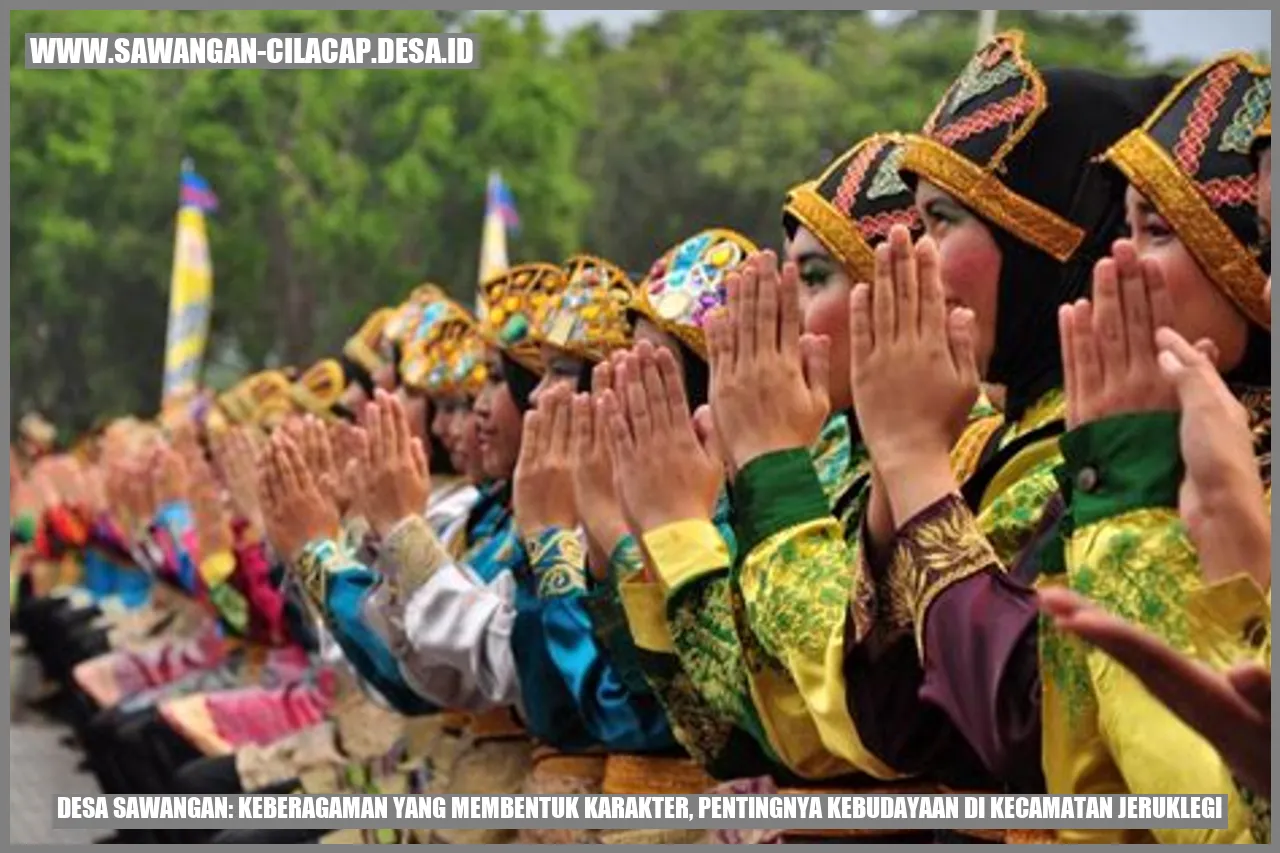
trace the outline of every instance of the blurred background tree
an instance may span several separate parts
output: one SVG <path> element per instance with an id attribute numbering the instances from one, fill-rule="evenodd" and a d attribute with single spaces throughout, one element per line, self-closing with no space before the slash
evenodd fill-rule
<path id="1" fill-rule="evenodd" d="M 594 23 L 554 38 L 537 12 L 299 11 L 24 11 L 11 15 L 11 342 L 12 412 L 40 409 L 71 435 L 102 414 L 152 413 L 158 403 L 180 161 L 189 154 L 222 201 L 210 224 L 216 307 L 205 379 L 217 387 L 262 364 L 298 364 L 334 352 L 370 309 L 397 299 L 423 280 L 436 281 L 470 304 L 475 285 L 486 174 L 497 167 L 513 189 L 524 227 L 510 244 L 512 261 L 562 258 L 579 249 L 601 254 L 639 273 L 676 240 L 711 224 L 738 228 L 766 245 L 777 245 L 781 196 L 864 134 L 917 127 L 974 48 L 976 17 L 972 12 L 916 12 L 879 22 L 864 12 L 767 11 L 666 12 L 617 38 Z M 27 32 L 433 32 L 449 27 L 482 35 L 483 72 L 335 70 L 109 70 L 29 71 L 22 66 Z M 1000 26 L 1024 28 L 1038 63 L 1084 65 L 1120 72 L 1149 71 L 1126 13 L 1066 13 L 1002 12 Z"/>

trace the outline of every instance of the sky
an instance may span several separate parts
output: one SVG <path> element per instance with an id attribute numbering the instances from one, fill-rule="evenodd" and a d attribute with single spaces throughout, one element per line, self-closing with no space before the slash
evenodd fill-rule
<path id="1" fill-rule="evenodd" d="M 1207 58 L 1227 50 L 1238 48 L 1250 50 L 1269 49 L 1271 40 L 1271 12 L 1267 10 L 1139 10 L 1131 12 L 1138 17 L 1140 38 L 1151 61 L 1161 61 L 1176 57 Z M 620 29 L 658 13 L 650 10 L 544 10 L 543 14 L 554 29 L 567 29 L 589 20 L 599 20 L 610 29 Z"/>

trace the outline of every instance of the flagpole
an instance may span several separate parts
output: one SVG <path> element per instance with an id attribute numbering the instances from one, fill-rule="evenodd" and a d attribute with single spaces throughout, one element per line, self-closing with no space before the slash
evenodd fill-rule
<path id="1" fill-rule="evenodd" d="M 998 10 L 979 10 L 979 17 L 977 41 L 979 49 L 995 35 L 997 23 Z"/>

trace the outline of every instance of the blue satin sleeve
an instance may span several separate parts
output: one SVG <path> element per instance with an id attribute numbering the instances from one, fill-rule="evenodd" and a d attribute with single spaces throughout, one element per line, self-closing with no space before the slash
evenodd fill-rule
<path id="1" fill-rule="evenodd" d="M 322 540 L 308 544 L 301 559 L 304 574 L 313 577 L 324 574 L 325 622 L 330 632 L 357 673 L 399 712 L 408 716 L 426 715 L 440 710 L 409 687 L 402 675 L 398 662 L 385 639 L 367 623 L 363 615 L 363 601 L 381 582 L 381 575 L 345 556 L 334 542 Z"/>
<path id="2" fill-rule="evenodd" d="M 674 750 L 676 743 L 659 702 L 649 689 L 634 690 L 611 656 L 590 615 L 585 557 L 576 531 L 550 527 L 525 543 L 536 587 L 536 601 L 527 605 L 537 613 L 547 657 L 591 739 L 614 752 L 652 752 Z"/>

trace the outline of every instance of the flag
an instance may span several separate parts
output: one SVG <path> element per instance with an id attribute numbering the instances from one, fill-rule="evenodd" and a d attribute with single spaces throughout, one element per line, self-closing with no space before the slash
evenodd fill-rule
<path id="1" fill-rule="evenodd" d="M 182 166 L 174 255 L 171 279 L 169 315 L 166 344 L 162 399 L 162 410 L 189 399 L 196 391 L 209 329 L 213 284 L 205 215 L 217 209 L 217 199 L 206 180 L 195 172 L 193 164 L 187 159 Z"/>
<path id="2" fill-rule="evenodd" d="M 483 282 L 505 271 L 509 265 L 506 240 L 508 232 L 519 230 L 519 218 L 512 193 L 495 169 L 490 174 L 488 179 L 479 268 L 479 283 Z M 484 309 L 479 293 L 477 299 L 477 313 L 483 317 Z"/>

